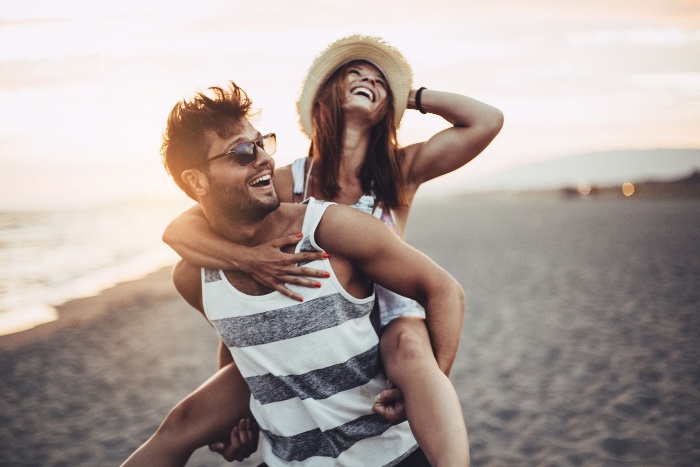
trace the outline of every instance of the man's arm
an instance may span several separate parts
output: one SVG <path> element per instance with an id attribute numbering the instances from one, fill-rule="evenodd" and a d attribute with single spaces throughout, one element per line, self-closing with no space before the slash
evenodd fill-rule
<path id="1" fill-rule="evenodd" d="M 172 280 L 177 290 L 184 299 L 194 308 L 206 317 L 203 310 L 202 292 L 201 283 L 201 269 L 183 260 L 179 260 L 175 265 L 172 272 Z"/>
<path id="2" fill-rule="evenodd" d="M 330 254 L 332 259 L 345 258 L 373 281 L 397 293 L 414 299 L 424 307 L 426 312 L 426 323 L 437 362 L 443 372 L 448 375 L 456 355 L 463 323 L 465 303 L 463 290 L 457 281 L 428 257 L 399 239 L 379 220 L 346 206 L 330 206 L 323 218 L 316 233 L 317 242 Z"/>
<path id="3" fill-rule="evenodd" d="M 174 285 L 183 298 L 193 307 L 199 311 L 206 318 L 203 309 L 200 269 L 181 259 L 173 268 L 172 277 Z M 224 343 L 220 340 L 218 351 L 218 368 L 220 369 L 233 362 L 233 359 L 229 350 Z"/>
<path id="4" fill-rule="evenodd" d="M 218 366 L 219 370 L 229 364 L 234 362 L 232 355 L 230 351 L 223 341 L 219 341 Z"/>

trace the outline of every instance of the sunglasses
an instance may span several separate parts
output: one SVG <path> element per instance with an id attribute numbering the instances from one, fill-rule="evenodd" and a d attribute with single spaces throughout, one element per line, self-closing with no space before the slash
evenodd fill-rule
<path id="1" fill-rule="evenodd" d="M 228 151 L 214 156 L 196 165 L 198 167 L 215 160 L 229 155 L 233 156 L 239 165 L 246 166 L 252 163 L 256 160 L 258 147 L 264 149 L 268 155 L 273 155 L 276 151 L 276 133 L 269 133 L 254 140 L 240 143 Z"/>

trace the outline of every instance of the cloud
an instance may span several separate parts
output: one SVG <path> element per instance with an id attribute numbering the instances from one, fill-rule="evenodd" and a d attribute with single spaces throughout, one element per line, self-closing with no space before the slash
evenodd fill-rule
<path id="1" fill-rule="evenodd" d="M 317 0 L 250 2 L 200 0 L 196 9 L 185 10 L 172 2 L 132 0 L 108 4 L 86 0 L 37 2 L 9 2 L 0 25 L 0 43 L 13 45 L 0 49 L 0 146 L 5 162 L 11 157 L 28 171 L 44 156 L 51 174 L 62 174 L 61 184 L 79 172 L 75 167 L 95 167 L 122 174 L 140 170 L 143 159 L 157 165 L 158 141 L 166 113 L 175 101 L 197 89 L 234 79 L 246 89 L 264 111 L 262 128 L 277 132 L 284 143 L 278 161 L 304 154 L 308 143 L 297 130 L 294 103 L 304 75 L 314 56 L 332 41 L 346 34 L 362 33 L 382 36 L 402 51 L 413 66 L 416 85 L 464 94 L 500 107 L 506 114 L 506 127 L 489 151 L 517 159 L 531 153 L 563 154 L 583 144 L 587 149 L 642 144 L 700 144 L 697 133 L 698 112 L 692 104 L 697 101 L 700 66 L 700 2 L 683 0 L 592 0 L 584 2 L 492 0 L 486 3 L 434 0 L 428 6 L 421 0 L 388 0 L 363 6 Z M 442 118 L 408 112 L 400 141 L 423 140 L 448 125 Z"/>
<path id="2" fill-rule="evenodd" d="M 632 28 L 630 29 L 623 29 L 577 33 L 573 33 L 567 37 L 567 43 L 571 46 L 576 48 L 598 46 L 623 45 L 658 46 L 676 47 L 691 44 L 700 44 L 700 30 L 689 31 L 685 31 L 678 28 L 665 28 L 661 29 L 645 28 Z"/>
<path id="3" fill-rule="evenodd" d="M 700 99 L 700 72 L 687 72 L 685 73 L 658 73 L 632 74 L 627 77 L 627 80 L 630 85 L 648 90 L 674 90 L 696 95 Z"/>

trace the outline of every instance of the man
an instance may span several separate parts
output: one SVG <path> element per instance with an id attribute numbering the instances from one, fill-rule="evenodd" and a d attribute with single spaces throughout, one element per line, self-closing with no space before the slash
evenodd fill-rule
<path id="1" fill-rule="evenodd" d="M 230 351 L 253 396 L 249 407 L 263 434 L 263 457 L 268 465 L 284 465 L 295 461 L 317 465 L 402 465 L 420 453 L 406 423 L 392 426 L 371 411 L 375 395 L 383 388 L 385 377 L 381 372 L 373 288 L 374 281 L 424 305 L 436 360 L 451 364 L 456 353 L 464 310 L 463 290 L 455 280 L 424 255 L 399 240 L 380 221 L 348 207 L 312 201 L 303 205 L 281 204 L 274 187 L 274 162 L 266 150 L 274 153 L 275 135 L 261 136 L 247 119 L 251 104 L 244 92 L 231 82 L 231 89 L 213 88 L 214 98 L 200 93 L 193 100 L 179 103 L 170 114 L 163 153 L 166 167 L 179 186 L 201 205 L 213 229 L 220 235 L 242 245 L 255 246 L 294 231 L 304 235 L 297 249 L 322 253 L 307 266 L 327 271 L 330 280 L 321 281 L 300 303 L 264 287 L 244 272 L 201 270 L 180 262 L 174 272 L 174 281 L 181 294 L 211 322 Z"/>

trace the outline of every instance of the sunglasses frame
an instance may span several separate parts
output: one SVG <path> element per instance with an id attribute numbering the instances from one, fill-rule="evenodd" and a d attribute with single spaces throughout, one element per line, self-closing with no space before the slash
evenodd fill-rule
<path id="1" fill-rule="evenodd" d="M 231 149 L 223 153 L 214 156 L 194 166 L 193 169 L 218 159 L 229 155 L 233 155 L 237 163 L 241 166 L 245 166 L 249 165 L 257 160 L 257 154 L 258 148 L 265 150 L 264 145 L 264 141 L 267 139 L 272 138 L 275 144 L 275 148 L 272 152 L 268 152 L 268 155 L 272 155 L 276 152 L 276 133 L 268 133 L 255 139 L 256 140 L 245 141 L 238 144 Z M 242 163 L 236 151 L 242 146 L 251 143 L 253 144 L 253 158 L 250 162 Z"/>

